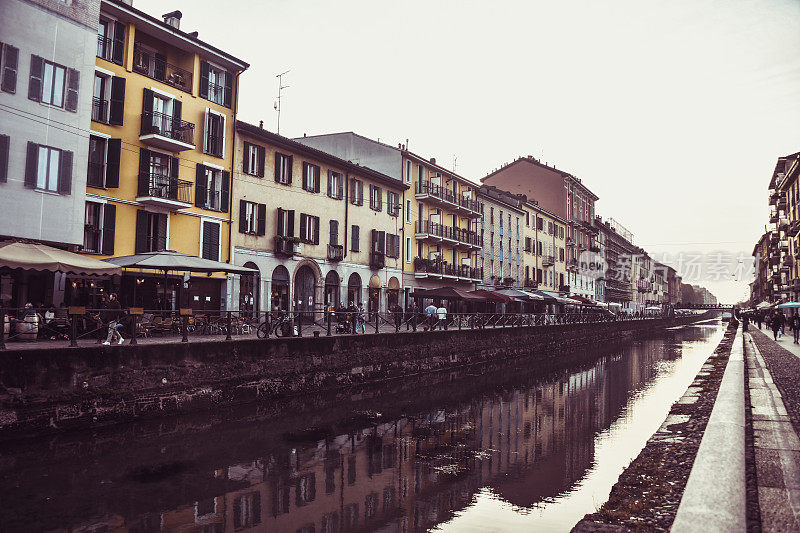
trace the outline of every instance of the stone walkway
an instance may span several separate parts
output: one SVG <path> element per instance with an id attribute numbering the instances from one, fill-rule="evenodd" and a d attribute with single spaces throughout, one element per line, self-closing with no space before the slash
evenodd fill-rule
<path id="1" fill-rule="evenodd" d="M 800 441 L 784 404 L 783 398 L 762 355 L 752 336 L 757 337 L 760 344 L 780 346 L 800 359 L 800 345 L 793 344 L 792 337 L 783 337 L 777 342 L 758 332 L 747 332 L 744 337 L 746 363 L 748 367 L 754 442 L 755 462 L 762 531 L 779 532 L 800 531 Z"/>

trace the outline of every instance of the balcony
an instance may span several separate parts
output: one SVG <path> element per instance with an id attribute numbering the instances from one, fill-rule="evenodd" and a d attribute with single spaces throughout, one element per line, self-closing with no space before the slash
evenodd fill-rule
<path id="1" fill-rule="evenodd" d="M 524 280 L 523 285 L 524 288 L 536 289 L 539 285 L 538 281 L 528 278 Z"/>
<path id="2" fill-rule="evenodd" d="M 552 255 L 546 255 L 548 256 L 543 256 L 543 258 L 542 263 L 543 267 L 548 267 L 553 266 L 555 262 L 554 260 L 554 256 Z"/>
<path id="3" fill-rule="evenodd" d="M 192 182 L 154 173 L 141 173 L 139 177 L 136 201 L 146 205 L 173 210 L 191 207 L 193 203 L 192 194 Z"/>
<path id="4" fill-rule="evenodd" d="M 340 262 L 343 258 L 343 245 L 335 245 L 329 244 L 327 248 L 327 257 L 328 261 L 335 262 Z"/>
<path id="5" fill-rule="evenodd" d="M 777 223 L 779 218 L 778 215 L 777 211 L 773 211 L 775 212 L 771 212 L 770 215 L 769 222 L 773 224 L 775 224 Z"/>
<path id="6" fill-rule="evenodd" d="M 299 237 L 281 236 L 275 236 L 275 246 L 274 250 L 275 254 L 290 257 L 300 252 Z"/>
<path id="7" fill-rule="evenodd" d="M 451 278 L 457 281 L 478 282 L 482 281 L 483 273 L 483 269 L 472 267 L 468 265 L 452 265 L 442 261 L 431 259 L 425 259 L 418 257 L 414 259 L 415 278 Z"/>
<path id="8" fill-rule="evenodd" d="M 450 226 L 445 226 L 441 224 L 427 220 L 415 221 L 415 237 L 419 240 L 430 240 L 438 243 L 440 242 L 449 244 L 455 247 L 470 250 L 477 250 L 481 248 L 483 243 L 482 239 L 476 232 Z"/>
<path id="9" fill-rule="evenodd" d="M 134 44 L 134 59 L 133 70 L 138 73 L 171 86 L 188 93 L 192 92 L 192 73 L 189 71 L 166 62 L 165 56 L 150 51 L 144 48 L 138 42 Z"/>
<path id="10" fill-rule="evenodd" d="M 780 249 L 785 250 L 783 251 L 788 251 L 789 245 L 789 241 L 787 240 L 781 240 L 780 243 Z"/>
<path id="11" fill-rule="evenodd" d="M 183 120 L 176 120 L 173 116 L 158 112 L 144 112 L 141 116 L 141 127 L 139 140 L 145 144 L 172 152 L 177 152 L 194 149 L 195 145 L 193 140 L 194 124 Z"/>
<path id="12" fill-rule="evenodd" d="M 596 253 L 598 253 L 601 251 L 599 246 L 596 244 L 591 244 L 589 247 L 589 251 Z"/>
<path id="13" fill-rule="evenodd" d="M 373 251 L 370 254 L 370 268 L 374 270 L 379 270 L 385 268 L 385 255 L 383 252 Z"/>
<path id="14" fill-rule="evenodd" d="M 456 195 L 453 191 L 428 180 L 418 180 L 415 184 L 415 198 L 421 200 L 428 200 L 443 206 L 447 206 L 458 212 L 470 217 L 481 217 L 480 204 L 474 200 Z"/>
<path id="15" fill-rule="evenodd" d="M 781 195 L 778 199 L 777 202 L 777 206 L 779 210 L 785 210 L 787 206 L 787 200 L 786 196 Z"/>

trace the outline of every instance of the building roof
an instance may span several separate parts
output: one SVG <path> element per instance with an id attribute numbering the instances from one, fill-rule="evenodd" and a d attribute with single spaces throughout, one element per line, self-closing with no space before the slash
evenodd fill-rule
<path id="1" fill-rule="evenodd" d="M 778 158 L 769 183 L 769 189 L 776 189 L 779 185 L 784 176 L 780 176 L 788 171 L 787 165 L 787 161 L 796 160 L 800 156 L 800 152 L 799 152 Z"/>
<path id="2" fill-rule="evenodd" d="M 520 213 L 524 212 L 522 208 L 527 199 L 524 195 L 515 195 L 507 191 L 492 186 L 482 185 L 476 190 L 478 196 L 500 203 Z"/>
<path id="3" fill-rule="evenodd" d="M 327 162 L 343 169 L 380 182 L 401 190 L 408 190 L 409 186 L 398 180 L 370 168 L 345 160 L 327 152 L 303 144 L 294 140 L 266 130 L 261 127 L 237 119 L 236 124 L 237 130 L 267 142 L 283 147 L 288 150 L 308 155 L 316 159 Z"/>
<path id="4" fill-rule="evenodd" d="M 111 7 L 113 11 L 117 11 L 129 14 L 146 21 L 164 32 L 184 41 L 189 45 L 198 49 L 215 55 L 229 63 L 228 67 L 232 67 L 242 71 L 249 67 L 248 63 L 201 40 L 195 35 L 187 33 L 164 22 L 144 12 L 121 0 L 102 0 L 101 11 L 107 7 Z"/>
<path id="5" fill-rule="evenodd" d="M 337 135 L 350 135 L 399 152 L 404 156 L 431 167 L 440 172 L 445 173 L 453 177 L 460 179 L 477 187 L 479 183 L 462 176 L 453 171 L 446 168 L 434 162 L 436 160 L 427 159 L 405 148 L 402 143 L 398 146 L 393 146 L 377 140 L 372 139 L 354 132 L 350 131 L 348 132 L 340 132 L 327 134 L 311 135 L 304 136 L 303 138 L 326 137 Z"/>
<path id="6" fill-rule="evenodd" d="M 517 164 L 525 162 L 548 170 L 559 174 L 563 177 L 571 180 L 582 189 L 596 201 L 600 198 L 584 185 L 579 178 L 568 172 L 556 168 L 540 161 L 532 156 L 525 157 L 520 157 L 512 162 L 504 165 L 486 176 L 480 179 L 481 183 L 498 173 Z"/>

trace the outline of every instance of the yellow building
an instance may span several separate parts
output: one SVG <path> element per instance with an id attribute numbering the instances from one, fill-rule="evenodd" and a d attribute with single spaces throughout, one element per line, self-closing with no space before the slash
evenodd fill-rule
<path id="1" fill-rule="evenodd" d="M 523 285 L 527 288 L 537 288 L 547 292 L 557 293 L 561 292 L 569 293 L 569 288 L 565 286 L 566 267 L 565 244 L 565 232 L 566 224 L 565 220 L 547 211 L 532 200 L 527 200 L 523 205 L 525 216 L 523 265 L 524 263 L 524 281 Z"/>
<path id="2" fill-rule="evenodd" d="M 160 21 L 123 2 L 108 0 L 101 3 L 95 76 L 91 83 L 94 93 L 92 114 L 83 252 L 101 258 L 167 249 L 221 261 L 232 261 L 229 241 L 232 156 L 239 74 L 249 65 L 179 29 L 181 12 L 168 13 Z M 178 307 L 179 286 L 177 277 L 170 279 L 164 292 L 163 277 L 143 273 L 124 277 L 119 290 L 123 305 Z M 224 276 L 203 277 L 193 277 L 189 296 L 192 308 L 224 309 Z M 166 302 L 158 301 L 161 294 L 166 294 Z"/>
<path id="3" fill-rule="evenodd" d="M 401 236 L 403 231 L 401 201 L 408 186 L 388 176 L 246 123 L 239 121 L 237 127 L 235 167 L 233 247 L 234 263 L 259 270 L 259 276 L 243 276 L 232 286 L 240 309 L 255 312 L 279 307 L 286 310 L 307 313 L 319 312 L 331 305 L 364 303 L 367 311 L 385 311 L 398 301 L 402 276 Z"/>
<path id="4" fill-rule="evenodd" d="M 395 147 L 350 132 L 301 137 L 296 141 L 369 167 L 400 181 L 410 188 L 405 194 L 402 204 L 404 231 L 402 243 L 404 306 L 409 303 L 409 294 L 416 288 L 436 288 L 447 285 L 469 290 L 482 281 L 482 270 L 479 265 L 479 252 L 482 246 L 477 226 L 481 213 L 476 193 L 477 185 L 436 163 L 434 158 L 424 158 L 410 151 L 403 144 Z"/>

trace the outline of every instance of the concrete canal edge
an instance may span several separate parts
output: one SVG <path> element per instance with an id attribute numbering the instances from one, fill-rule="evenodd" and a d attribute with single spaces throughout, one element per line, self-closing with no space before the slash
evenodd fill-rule
<path id="1" fill-rule="evenodd" d="M 744 359 L 742 333 L 737 332 L 719 390 L 678 510 L 671 531 L 682 532 L 717 532 L 744 531 L 746 527 L 745 431 Z"/>
<path id="2" fill-rule="evenodd" d="M 123 422 L 219 408 L 286 397 L 381 382 L 419 374 L 521 359 L 552 361 L 562 353 L 601 343 L 623 342 L 671 327 L 698 321 L 698 316 L 667 319 L 473 330 L 460 330 L 259 340 L 253 339 L 185 344 L 154 344 L 74 349 L 34 349 L 0 352 L 0 440 L 28 437 L 72 429 L 85 429 Z"/>
<path id="3" fill-rule="evenodd" d="M 696 501 L 697 489 L 705 490 L 700 496 L 720 492 L 723 477 L 739 479 L 726 505 L 741 500 L 740 507 L 733 512 L 741 514 L 741 527 L 723 528 L 727 530 L 744 530 L 745 502 L 744 455 L 744 370 L 741 346 L 741 334 L 737 335 L 738 324 L 734 319 L 728 326 L 723 338 L 712 354 L 707 359 L 691 384 L 681 398 L 674 403 L 661 427 L 653 434 L 640 453 L 622 473 L 612 489 L 608 499 L 597 512 L 588 514 L 573 528 L 573 532 L 592 532 L 654 530 L 666 531 L 672 528 L 686 489 L 691 491 L 688 496 Z M 728 456 L 723 450 L 711 450 L 714 455 L 703 457 L 698 454 L 708 430 L 712 432 L 705 447 L 713 446 L 712 441 L 722 442 L 724 446 L 740 449 L 737 456 Z M 692 474 L 694 465 L 706 471 L 711 467 L 710 459 L 723 461 L 725 468 L 732 468 L 728 473 L 712 472 L 711 477 Z M 719 530 L 713 524 L 713 512 L 695 518 L 693 526 Z M 723 405 L 731 401 L 733 405 L 720 406 L 713 427 L 710 422 L 720 394 Z M 686 487 L 691 476 L 696 476 L 695 488 Z M 732 389 L 739 385 L 739 399 L 735 398 Z M 738 355 L 731 352 L 738 343 Z M 709 480 L 713 484 L 710 488 L 704 486 Z M 724 380 L 727 388 L 721 391 Z M 733 424 L 727 417 L 733 417 Z"/>

